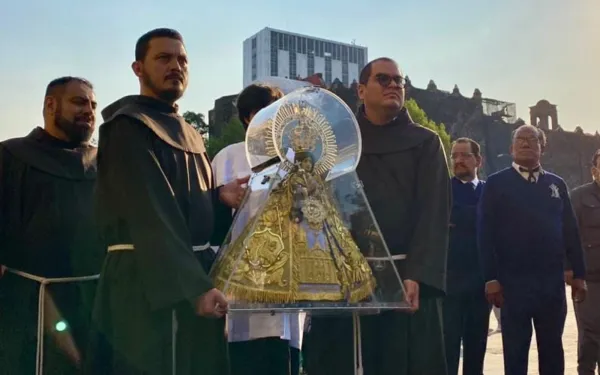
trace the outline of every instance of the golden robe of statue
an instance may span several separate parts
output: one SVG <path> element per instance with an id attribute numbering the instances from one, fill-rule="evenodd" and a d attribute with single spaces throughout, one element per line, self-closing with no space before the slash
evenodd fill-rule
<path id="1" fill-rule="evenodd" d="M 369 266 L 342 220 L 331 195 L 322 179 L 313 170 L 314 164 L 310 153 L 296 153 L 293 168 L 270 193 L 263 209 L 255 218 L 249 221 L 240 235 L 225 249 L 225 253 L 211 272 L 217 287 L 231 299 L 253 303 L 294 303 L 303 301 L 344 302 L 356 303 L 370 296 L 375 288 L 375 279 Z"/>

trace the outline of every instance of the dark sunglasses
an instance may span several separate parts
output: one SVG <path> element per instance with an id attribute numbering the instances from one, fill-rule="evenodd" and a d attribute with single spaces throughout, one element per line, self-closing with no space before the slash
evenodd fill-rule
<path id="1" fill-rule="evenodd" d="M 405 78 L 399 75 L 395 76 L 391 76 L 387 74 L 381 73 L 379 73 L 375 75 L 375 79 L 382 87 L 387 88 L 393 82 L 397 83 L 395 84 L 401 87 L 404 87 L 405 83 Z"/>

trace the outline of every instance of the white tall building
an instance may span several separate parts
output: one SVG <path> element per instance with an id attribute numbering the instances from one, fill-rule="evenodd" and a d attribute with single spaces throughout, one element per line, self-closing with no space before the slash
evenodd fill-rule
<path id="1" fill-rule="evenodd" d="M 253 81 L 271 76 L 294 78 L 298 77 L 303 78 L 321 72 L 326 83 L 330 84 L 337 78 L 346 85 L 359 80 L 359 73 L 368 61 L 367 47 L 333 41 L 269 28 L 265 28 L 243 42 L 243 83 L 244 87 Z"/>

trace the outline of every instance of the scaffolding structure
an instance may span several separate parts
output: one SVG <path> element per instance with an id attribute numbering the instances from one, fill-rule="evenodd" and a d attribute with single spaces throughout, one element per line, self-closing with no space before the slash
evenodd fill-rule
<path id="1" fill-rule="evenodd" d="M 505 122 L 512 123 L 516 122 L 517 118 L 516 111 L 516 104 L 497 100 L 488 98 L 482 98 L 482 107 L 484 115 L 499 117 L 503 118 Z"/>

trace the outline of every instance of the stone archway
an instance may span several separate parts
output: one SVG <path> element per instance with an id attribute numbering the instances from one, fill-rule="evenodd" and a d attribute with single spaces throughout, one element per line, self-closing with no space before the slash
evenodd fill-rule
<path id="1" fill-rule="evenodd" d="M 557 115 L 557 106 L 544 99 L 537 102 L 535 106 L 530 107 L 530 121 L 531 125 L 537 126 L 543 130 L 555 130 L 559 127 Z M 549 118 L 551 121 L 551 127 L 550 129 Z"/>

